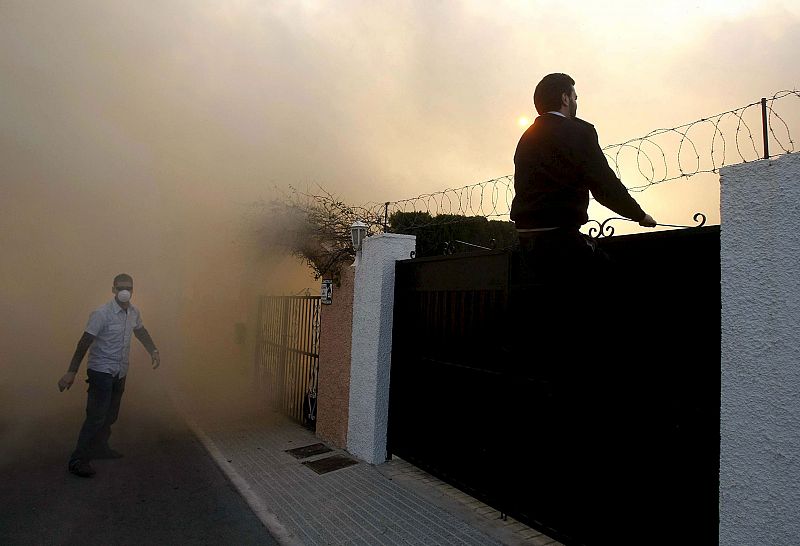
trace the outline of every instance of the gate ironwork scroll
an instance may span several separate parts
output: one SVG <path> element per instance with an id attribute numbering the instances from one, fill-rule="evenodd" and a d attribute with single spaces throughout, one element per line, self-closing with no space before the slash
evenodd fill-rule
<path id="1" fill-rule="evenodd" d="M 255 356 L 255 377 L 258 389 L 274 407 L 306 426 L 314 429 L 316 422 L 316 403 L 319 354 L 319 316 L 320 296 L 262 296 L 259 301 L 258 332 Z"/>

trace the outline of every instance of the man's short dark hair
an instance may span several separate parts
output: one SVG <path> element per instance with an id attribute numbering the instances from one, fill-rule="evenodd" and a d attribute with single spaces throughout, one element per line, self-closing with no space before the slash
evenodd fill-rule
<path id="1" fill-rule="evenodd" d="M 537 85 L 534 92 L 534 103 L 537 111 L 540 115 L 550 111 L 557 111 L 561 109 L 561 98 L 564 93 L 570 95 L 575 82 L 569 75 L 562 73 L 554 73 L 546 75 Z"/>
<path id="2" fill-rule="evenodd" d="M 132 284 L 133 284 L 133 280 L 131 276 L 129 274 L 121 273 L 114 278 L 113 283 L 114 286 L 118 285 L 118 283 L 123 282 L 128 282 Z"/>

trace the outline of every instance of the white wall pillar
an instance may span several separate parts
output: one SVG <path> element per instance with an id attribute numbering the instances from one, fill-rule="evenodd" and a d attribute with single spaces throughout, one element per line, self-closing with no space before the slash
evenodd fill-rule
<path id="1" fill-rule="evenodd" d="M 722 363 L 720 478 L 720 544 L 796 544 L 800 535 L 800 328 L 800 154 L 788 154 L 778 158 L 726 167 L 721 170 L 721 218 Z"/>
<path id="2" fill-rule="evenodd" d="M 366 239 L 363 244 L 361 261 L 356 271 L 353 306 L 352 350 L 347 448 L 350 453 L 372 464 L 379 464 L 385 461 L 388 418 L 389 381 L 392 335 L 395 269 L 395 261 L 408 258 L 415 247 L 415 235 L 381 234 Z"/>

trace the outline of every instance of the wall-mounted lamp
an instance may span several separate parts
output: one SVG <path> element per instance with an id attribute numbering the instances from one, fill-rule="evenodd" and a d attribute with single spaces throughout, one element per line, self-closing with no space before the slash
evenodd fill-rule
<path id="1" fill-rule="evenodd" d="M 360 221 L 355 221 L 351 226 L 351 239 L 356 255 L 353 266 L 358 266 L 360 261 L 361 252 L 363 241 L 366 236 L 367 230 L 367 225 Z"/>

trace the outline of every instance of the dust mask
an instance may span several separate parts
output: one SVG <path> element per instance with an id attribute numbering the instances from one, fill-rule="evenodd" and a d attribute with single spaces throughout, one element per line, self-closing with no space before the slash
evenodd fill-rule
<path id="1" fill-rule="evenodd" d="M 116 296 L 119 302 L 125 303 L 130 301 L 131 297 L 131 292 L 128 290 L 121 290 L 117 292 Z"/>

